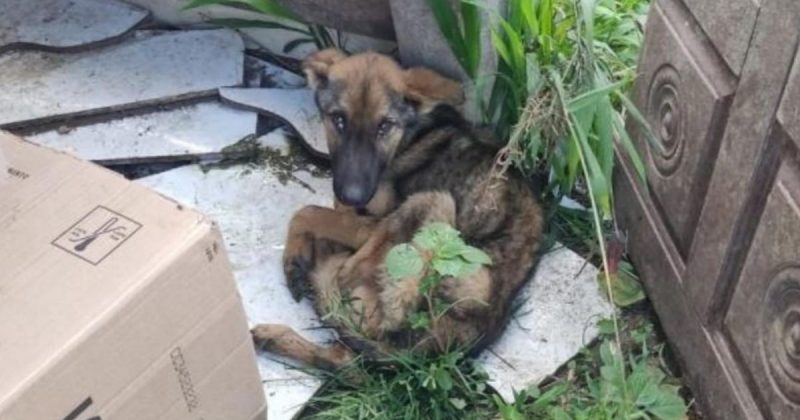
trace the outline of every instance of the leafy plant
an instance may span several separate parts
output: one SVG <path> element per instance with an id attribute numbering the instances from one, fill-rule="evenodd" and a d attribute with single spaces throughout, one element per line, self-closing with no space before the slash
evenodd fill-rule
<path id="1" fill-rule="evenodd" d="M 283 53 L 289 53 L 301 45 L 313 43 L 317 49 L 336 47 L 344 50 L 341 33 L 336 30 L 335 35 L 328 29 L 322 25 L 307 23 L 300 17 L 291 12 L 274 0 L 191 0 L 183 9 L 190 9 L 215 5 L 239 8 L 271 17 L 290 21 L 300 25 L 293 25 L 286 24 L 273 20 L 247 19 L 230 18 L 226 19 L 210 19 L 208 22 L 235 29 L 249 28 L 270 29 L 278 29 L 298 33 L 299 37 L 286 43 L 283 48 Z"/>
<path id="2" fill-rule="evenodd" d="M 614 344 L 613 339 L 614 330 L 611 322 L 604 320 L 600 329 L 606 334 L 595 351 L 587 349 L 575 360 L 569 363 L 566 377 L 559 379 L 540 389 L 534 387 L 516 394 L 514 403 L 508 404 L 496 398 L 496 403 L 503 419 L 509 420 L 536 418 L 586 420 L 647 419 L 679 420 L 685 417 L 687 406 L 679 394 L 679 386 L 672 384 L 676 380 L 668 376 L 659 365 L 660 347 L 650 348 L 647 341 L 652 335 L 652 325 L 648 323 L 628 333 L 630 337 L 639 348 L 637 354 L 626 359 Z"/>
<path id="3" fill-rule="evenodd" d="M 420 294 L 424 296 L 427 304 L 425 310 L 411 316 L 411 328 L 422 329 L 436 328 L 438 322 L 457 302 L 446 304 L 433 293 L 445 278 L 463 279 L 477 272 L 482 266 L 491 264 L 491 258 L 481 250 L 466 244 L 456 229 L 445 223 L 431 223 L 422 227 L 415 235 L 411 243 L 398 244 L 391 249 L 386 257 L 385 263 L 388 274 L 395 282 L 410 281 L 421 278 L 418 286 Z M 436 343 L 441 351 L 447 350 L 449 343 Z"/>

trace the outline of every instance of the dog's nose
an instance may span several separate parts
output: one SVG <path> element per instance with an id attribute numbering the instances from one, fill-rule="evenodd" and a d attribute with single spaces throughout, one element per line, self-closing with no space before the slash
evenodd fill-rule
<path id="1" fill-rule="evenodd" d="M 341 201 L 348 205 L 355 207 L 362 207 L 365 205 L 368 198 L 366 195 L 366 190 L 358 185 L 348 185 L 343 188 L 342 193 Z"/>

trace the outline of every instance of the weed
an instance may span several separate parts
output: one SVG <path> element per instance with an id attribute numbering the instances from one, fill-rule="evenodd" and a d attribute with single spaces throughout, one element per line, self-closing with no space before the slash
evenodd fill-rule
<path id="1" fill-rule="evenodd" d="M 420 280 L 418 286 L 420 294 L 424 296 L 427 304 L 425 310 L 412 315 L 410 319 L 412 329 L 436 329 L 439 320 L 455 305 L 460 302 L 447 303 L 435 296 L 434 292 L 445 278 L 462 279 L 471 275 L 483 266 L 492 264 L 490 257 L 481 250 L 466 244 L 456 229 L 446 223 L 431 223 L 421 228 L 415 235 L 412 242 L 394 246 L 387 255 L 385 263 L 388 274 L 396 282 Z M 440 351 L 446 351 L 449 347 L 449 343 L 436 342 Z"/>
<path id="2" fill-rule="evenodd" d="M 597 346 L 587 348 L 574 360 L 570 362 L 562 376 L 541 388 L 535 387 L 516 393 L 514 402 L 508 404 L 496 398 L 496 402 L 502 418 L 506 420 L 527 419 L 572 419 L 576 420 L 653 419 L 671 420 L 684 418 L 687 408 L 679 393 L 678 381 L 664 372 L 661 354 L 664 344 L 652 345 L 653 327 L 648 321 L 635 328 L 627 330 L 623 337 L 631 343 L 631 349 L 626 349 L 630 356 L 626 359 L 613 342 L 615 330 L 611 320 L 602 320 L 598 326 L 603 335 Z"/>
<path id="3" fill-rule="evenodd" d="M 315 419 L 487 419 L 492 417 L 496 411 L 491 396 L 491 389 L 486 385 L 487 375 L 472 359 L 466 358 L 462 352 L 453 351 L 439 356 L 424 357 L 407 353 L 394 354 L 390 360 L 380 363 L 370 363 L 358 360 L 329 377 L 322 389 L 312 400 L 304 417 Z"/>

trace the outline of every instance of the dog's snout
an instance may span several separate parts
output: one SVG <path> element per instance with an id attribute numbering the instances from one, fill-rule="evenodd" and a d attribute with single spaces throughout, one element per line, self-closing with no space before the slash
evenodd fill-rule
<path id="1" fill-rule="evenodd" d="M 354 184 L 350 184 L 345 186 L 342 190 L 342 194 L 341 199 L 345 204 L 354 207 L 362 207 L 366 205 L 369 198 L 366 189 L 359 185 Z"/>

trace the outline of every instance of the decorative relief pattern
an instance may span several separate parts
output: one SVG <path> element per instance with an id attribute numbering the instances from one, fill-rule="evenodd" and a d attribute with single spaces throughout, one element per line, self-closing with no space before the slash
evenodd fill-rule
<path id="1" fill-rule="evenodd" d="M 769 370 L 769 375 L 775 385 L 785 398 L 800 405 L 800 267 L 789 267 L 779 272 L 772 281 L 767 291 L 764 306 L 761 329 L 762 353 Z"/>
<path id="2" fill-rule="evenodd" d="M 684 126 L 685 112 L 681 101 L 680 88 L 681 84 L 679 72 L 671 64 L 664 64 L 654 73 L 648 93 L 646 116 L 659 144 L 649 144 L 648 151 L 657 170 L 663 177 L 668 177 L 675 173 L 680 164 L 683 156 L 685 131 Z"/>

